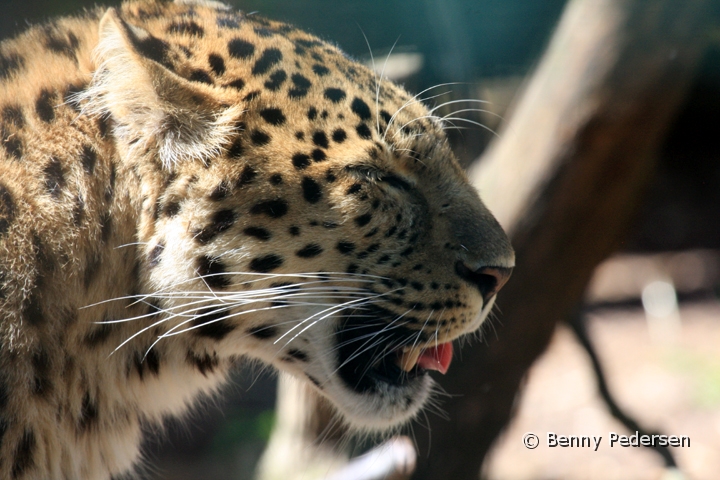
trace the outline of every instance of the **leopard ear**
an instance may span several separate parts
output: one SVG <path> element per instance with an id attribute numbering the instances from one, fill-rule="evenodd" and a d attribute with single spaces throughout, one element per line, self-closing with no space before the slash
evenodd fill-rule
<path id="1" fill-rule="evenodd" d="M 240 107 L 220 100 L 213 87 L 188 81 L 172 71 L 175 58 L 169 44 L 140 28 L 127 24 L 113 8 L 109 8 L 99 23 L 99 42 L 96 51 L 96 70 L 91 86 L 77 97 L 87 113 L 112 117 L 114 121 L 114 132 L 119 143 L 127 148 L 127 155 L 137 156 L 148 152 L 156 154 L 166 168 L 171 168 L 179 162 L 197 159 L 205 162 L 221 153 L 232 137 L 241 113 Z"/>

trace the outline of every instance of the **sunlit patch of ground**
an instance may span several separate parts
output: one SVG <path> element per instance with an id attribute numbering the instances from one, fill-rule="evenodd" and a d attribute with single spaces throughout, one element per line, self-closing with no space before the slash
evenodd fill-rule
<path id="1" fill-rule="evenodd" d="M 647 429 L 659 429 L 663 433 L 690 436 L 691 447 L 672 449 L 684 477 L 670 477 L 658 455 L 646 448 L 609 447 L 608 432 L 628 434 L 627 430 L 610 416 L 599 397 L 588 359 L 568 328 L 559 328 L 547 352 L 532 366 L 514 420 L 496 445 L 484 468 L 484 475 L 491 480 L 556 479 L 646 479 L 685 478 L 698 480 L 717 479 L 720 471 L 720 302 L 705 302 L 680 306 L 681 329 L 675 338 L 661 342 L 651 340 L 645 313 L 642 309 L 606 311 L 589 316 L 589 331 L 606 371 L 609 385 L 619 404 Z M 563 435 L 603 436 L 602 442 L 596 452 L 591 448 L 551 448 L 547 446 L 547 432 Z M 526 449 L 521 440 L 528 431 L 540 436 L 540 446 L 533 450 Z"/>

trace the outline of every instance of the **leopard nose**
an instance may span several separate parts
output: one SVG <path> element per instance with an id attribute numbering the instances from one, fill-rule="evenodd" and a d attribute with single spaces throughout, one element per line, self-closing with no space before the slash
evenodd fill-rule
<path id="1" fill-rule="evenodd" d="M 504 267 L 486 266 L 481 267 L 474 270 L 470 268 L 462 261 L 457 261 L 456 266 L 456 273 L 467 282 L 477 287 L 485 303 L 486 303 L 503 287 L 510 277 L 513 269 Z"/>

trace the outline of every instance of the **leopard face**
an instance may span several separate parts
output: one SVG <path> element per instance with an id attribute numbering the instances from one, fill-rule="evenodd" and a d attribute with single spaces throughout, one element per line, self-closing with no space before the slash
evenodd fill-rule
<path id="1" fill-rule="evenodd" d="M 211 341 L 218 356 L 251 355 L 308 381 L 358 428 L 379 431 L 407 421 L 424 405 L 433 387 L 427 371 L 448 368 L 453 340 L 478 329 L 513 267 L 513 253 L 506 237 L 454 160 L 440 124 L 417 99 L 345 57 L 339 50 L 289 26 L 217 7 L 209 14 L 182 6 L 163 18 L 139 22 L 141 6 L 129 4 L 119 13 L 111 11 L 100 21 L 99 61 L 94 83 L 77 101 L 87 112 L 112 119 L 122 160 L 136 171 L 144 193 L 139 234 L 145 255 L 144 290 L 164 312 L 160 342 L 188 334 Z"/>
<path id="2" fill-rule="evenodd" d="M 0 44 L 0 315 L 0 391 L 3 402 L 0 420 L 10 419 L 0 452 L 3 459 L 23 450 L 22 463 L 2 462 L 0 472 L 19 478 L 108 478 L 129 469 L 138 458 L 142 424 L 184 412 L 202 393 L 214 393 L 238 357 L 250 357 L 295 376 L 331 402 L 352 427 L 366 432 L 390 430 L 414 418 L 434 391 L 429 371 L 445 372 L 451 363 L 453 340 L 478 331 L 514 266 L 514 255 L 506 235 L 470 185 L 448 146 L 441 121 L 415 97 L 345 56 L 339 49 L 291 26 L 234 11 L 217 2 L 142 0 L 33 28 L 21 38 Z"/>

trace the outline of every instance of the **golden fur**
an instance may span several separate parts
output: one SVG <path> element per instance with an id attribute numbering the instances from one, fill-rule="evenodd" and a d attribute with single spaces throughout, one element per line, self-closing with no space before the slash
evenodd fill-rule
<path id="1" fill-rule="evenodd" d="M 0 47 L 0 478 L 107 478 L 130 471 L 138 463 L 141 425 L 184 412 L 199 396 L 215 392 L 238 357 L 253 357 L 308 381 L 358 430 L 385 430 L 410 420 L 426 402 L 433 382 L 421 372 L 407 373 L 390 381 L 362 377 L 372 366 L 385 375 L 395 367 L 377 367 L 382 358 L 447 342 L 476 330 L 492 306 L 494 295 L 514 262 L 507 238 L 456 164 L 438 120 L 414 97 L 347 58 L 339 49 L 288 25 L 236 12 L 218 2 L 134 2 L 116 9 L 98 9 L 35 27 Z"/>

